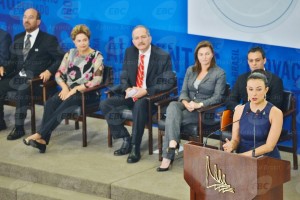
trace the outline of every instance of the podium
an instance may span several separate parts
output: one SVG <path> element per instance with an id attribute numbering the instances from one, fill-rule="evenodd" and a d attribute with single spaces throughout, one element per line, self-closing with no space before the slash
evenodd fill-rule
<path id="1" fill-rule="evenodd" d="M 283 183 L 290 181 L 290 162 L 277 159 L 265 156 L 254 158 L 226 152 L 210 148 L 204 147 L 199 143 L 193 142 L 189 142 L 184 145 L 184 178 L 190 187 L 190 199 L 193 200 L 245 200 L 249 199 L 262 200 L 283 200 Z"/>

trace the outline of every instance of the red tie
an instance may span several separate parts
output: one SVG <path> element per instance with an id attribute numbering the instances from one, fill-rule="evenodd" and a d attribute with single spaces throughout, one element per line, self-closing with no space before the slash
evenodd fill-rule
<path id="1" fill-rule="evenodd" d="M 136 78 L 136 86 L 140 88 L 142 88 L 143 84 L 144 74 L 144 56 L 146 55 L 141 54 L 140 57 L 140 62 L 138 68 L 138 70 Z M 137 98 L 133 98 L 133 101 L 137 101 Z"/>
<path id="2" fill-rule="evenodd" d="M 146 55 L 141 54 L 140 57 L 140 63 L 139 63 L 137 75 L 136 80 L 136 86 L 140 88 L 142 88 L 143 84 L 144 74 L 144 56 Z"/>

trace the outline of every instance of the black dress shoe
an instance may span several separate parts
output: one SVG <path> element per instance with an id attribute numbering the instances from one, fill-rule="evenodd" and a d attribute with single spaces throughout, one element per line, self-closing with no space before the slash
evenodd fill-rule
<path id="1" fill-rule="evenodd" d="M 167 168 L 163 168 L 159 167 L 157 168 L 157 172 L 163 172 L 167 171 L 171 168 L 173 161 L 172 159 L 168 167 Z"/>
<path id="2" fill-rule="evenodd" d="M 46 144 L 42 144 L 38 142 L 35 140 L 29 140 L 30 147 L 31 146 L 35 148 L 39 149 L 40 154 L 41 153 L 45 153 L 46 149 Z"/>
<path id="3" fill-rule="evenodd" d="M 0 131 L 3 130 L 7 129 L 7 128 L 6 124 L 4 120 L 0 120 Z"/>
<path id="4" fill-rule="evenodd" d="M 123 142 L 121 148 L 115 151 L 114 150 L 114 155 L 116 156 L 120 156 L 128 154 L 131 150 L 130 148 L 131 146 L 130 147 L 131 138 L 129 137 L 125 137 L 124 139 L 123 137 Z"/>
<path id="5" fill-rule="evenodd" d="M 7 140 L 15 140 L 20 138 L 24 136 L 25 135 L 25 131 L 22 129 L 18 129 L 14 128 L 7 137 Z"/>
<path id="6" fill-rule="evenodd" d="M 127 159 L 127 163 L 135 163 L 139 161 L 141 157 L 140 152 L 140 150 L 136 148 L 136 147 L 135 145 L 131 145 L 132 147 L 131 146 L 131 151 Z"/>

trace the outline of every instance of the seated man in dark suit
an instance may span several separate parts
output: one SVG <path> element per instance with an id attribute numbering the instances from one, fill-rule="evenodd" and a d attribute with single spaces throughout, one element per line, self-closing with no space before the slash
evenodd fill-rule
<path id="1" fill-rule="evenodd" d="M 117 156 L 130 153 L 127 160 L 128 163 L 137 163 L 140 159 L 140 147 L 148 114 L 148 103 L 145 97 L 149 95 L 153 95 L 165 90 L 169 89 L 173 86 L 172 81 L 164 81 L 162 82 L 160 78 L 167 77 L 172 73 L 172 67 L 170 55 L 161 49 L 151 44 L 152 39 L 149 30 L 144 26 L 139 25 L 134 28 L 132 32 L 132 38 L 133 46 L 126 49 L 123 65 L 123 70 L 121 76 L 121 84 L 112 90 L 119 94 L 105 100 L 100 103 L 100 107 L 105 116 L 113 137 L 114 139 L 119 138 L 123 138 L 123 143 L 120 149 L 116 150 L 113 154 Z M 127 130 L 124 126 L 121 119 L 110 119 L 112 113 L 115 115 L 121 112 L 123 108 L 129 108 L 133 110 L 133 120 L 132 133 L 131 137 Z"/>
<path id="2" fill-rule="evenodd" d="M 248 101 L 248 97 L 246 89 L 247 78 L 254 70 L 257 71 L 264 70 L 265 74 L 267 77 L 269 85 L 268 84 L 269 89 L 267 93 L 266 99 L 275 106 L 280 109 L 282 108 L 283 83 L 281 79 L 276 75 L 270 72 L 265 70 L 264 64 L 266 63 L 266 59 L 264 50 L 260 47 L 252 47 L 248 52 L 248 63 L 251 71 L 243 74 L 238 77 L 236 82 L 228 98 L 226 103 L 227 109 L 234 111 L 236 106 L 240 105 L 241 103 L 244 104 Z"/>
<path id="3" fill-rule="evenodd" d="M 14 42 L 10 50 L 11 54 L 11 58 L 8 64 L 4 68 L 5 75 L 0 82 L 0 121 L 3 120 L 3 106 L 6 93 L 13 90 L 17 91 L 17 97 L 15 119 L 15 127 L 6 138 L 9 140 L 15 140 L 25 135 L 24 127 L 24 123 L 27 113 L 27 108 L 30 101 L 30 89 L 28 80 L 38 76 L 45 82 L 56 72 L 63 57 L 63 53 L 60 49 L 56 37 L 42 31 L 38 28 L 41 22 L 41 17 L 39 12 L 33 8 L 29 8 L 24 12 L 23 19 L 23 25 L 26 31 L 16 35 L 14 38 Z"/>
<path id="4" fill-rule="evenodd" d="M 6 66 L 8 61 L 9 61 L 10 56 L 10 52 L 9 50 L 12 40 L 10 34 L 5 31 L 1 29 L 0 30 L 0 81 L 4 75 L 4 67 L 2 66 Z M 0 112 L 0 131 L 6 129 L 6 124 L 4 120 L 3 119 L 3 112 Z"/>

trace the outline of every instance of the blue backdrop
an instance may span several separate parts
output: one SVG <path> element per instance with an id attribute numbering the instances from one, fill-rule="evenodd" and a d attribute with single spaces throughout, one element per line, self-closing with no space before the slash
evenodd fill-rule
<path id="1" fill-rule="evenodd" d="M 74 46 L 72 41 L 69 36 L 73 26 L 77 24 L 85 24 L 90 27 L 92 33 L 91 38 L 91 46 L 96 49 L 100 50 L 103 54 L 105 64 L 113 66 L 115 70 L 115 81 L 119 81 L 119 73 L 121 69 L 125 49 L 131 45 L 131 30 L 135 25 L 142 24 L 149 27 L 153 38 L 153 44 L 157 45 L 168 51 L 171 55 L 173 63 L 173 68 L 177 73 L 179 81 L 181 87 L 186 68 L 193 63 L 193 51 L 198 42 L 202 40 L 208 40 L 213 43 L 216 53 L 217 62 L 226 72 L 227 82 L 233 85 L 238 75 L 249 70 L 247 63 L 246 57 L 248 49 L 255 44 L 251 43 L 215 38 L 199 36 L 187 34 L 187 2 L 171 0 L 167 1 L 155 0 L 150 1 L 146 0 L 135 1 L 133 0 L 80 0 L 76 1 L 72 0 L 37 0 L 33 1 L 9 0 L 0 2 L 0 27 L 10 32 L 12 36 L 24 30 L 22 22 L 23 11 L 30 7 L 34 7 L 40 11 L 42 16 L 42 22 L 41 29 L 57 36 L 62 47 L 66 51 Z M 283 79 L 285 89 L 293 91 L 298 99 L 300 98 L 300 49 L 287 48 L 276 46 L 258 44 L 266 50 L 267 60 L 266 68 L 276 74 Z M 300 117 L 299 112 L 297 112 L 297 124 L 299 128 Z M 299 105 L 299 99 L 296 103 Z"/>

